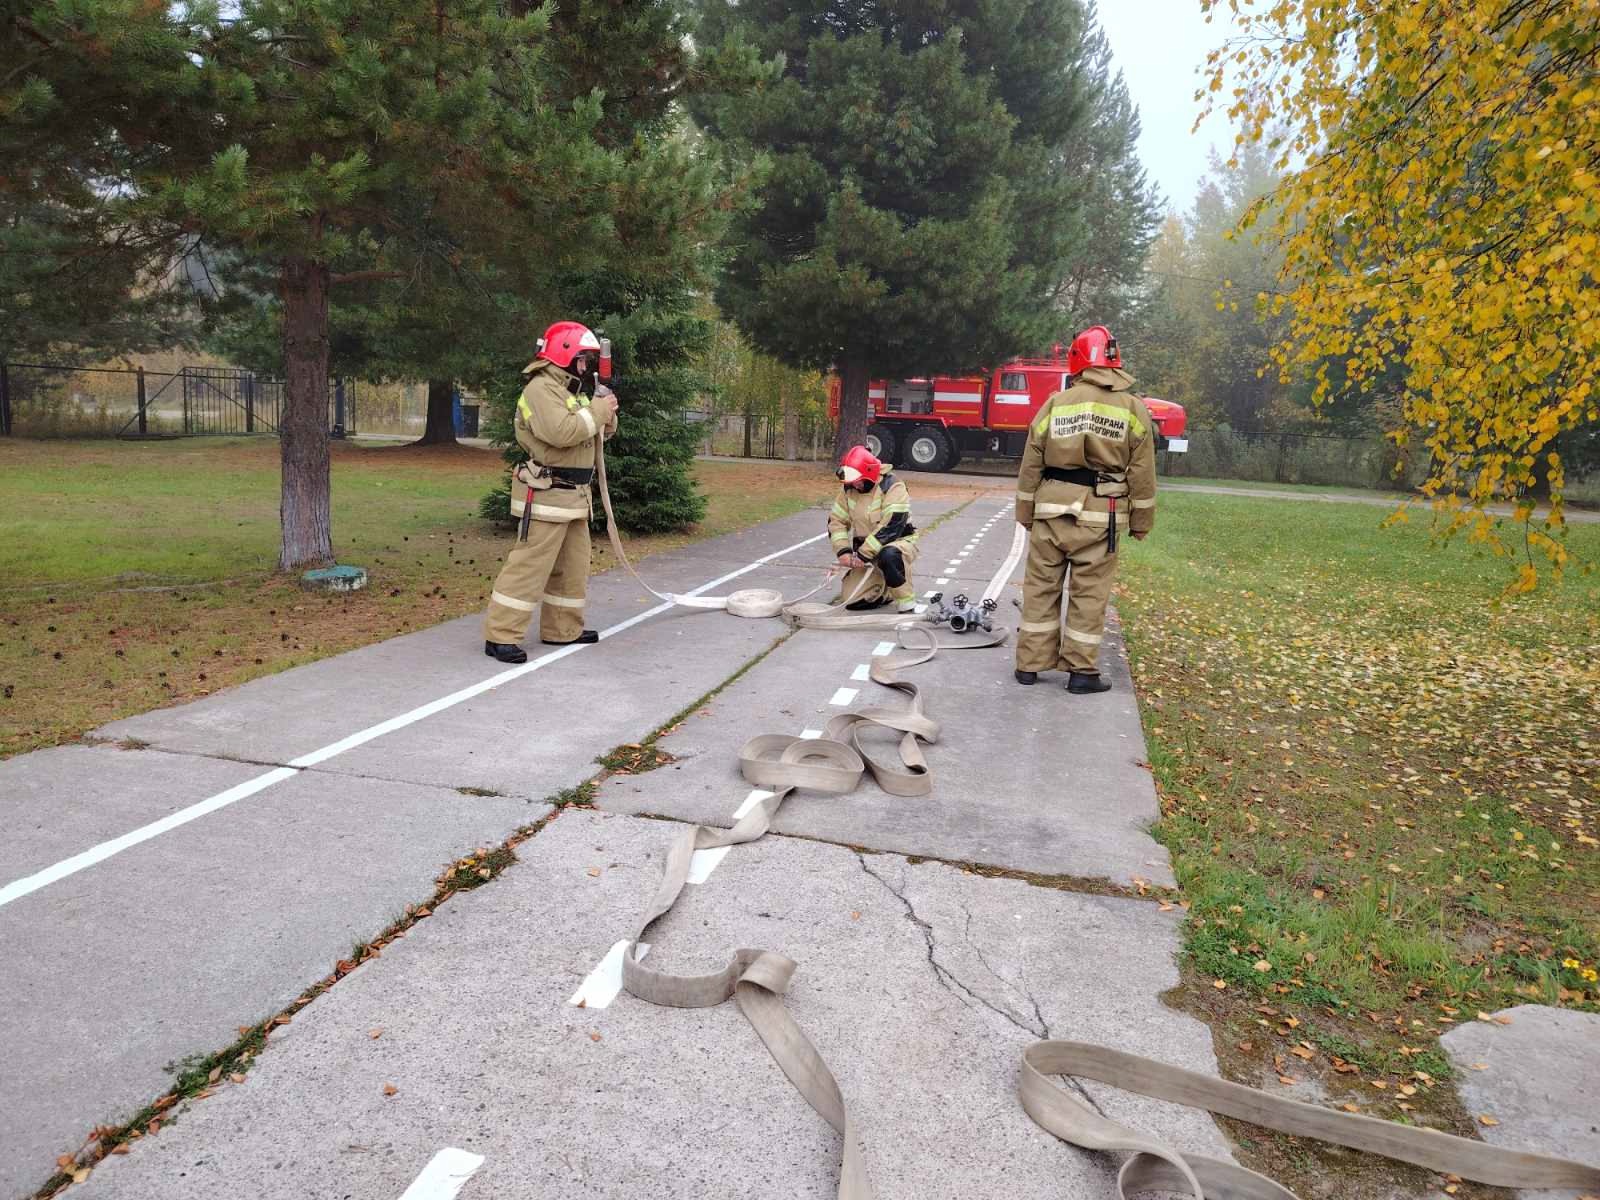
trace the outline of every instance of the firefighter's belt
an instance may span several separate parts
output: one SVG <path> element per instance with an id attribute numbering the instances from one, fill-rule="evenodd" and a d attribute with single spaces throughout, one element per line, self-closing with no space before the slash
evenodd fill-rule
<path id="1" fill-rule="evenodd" d="M 526 476 L 550 481 L 550 485 L 570 488 L 588 485 L 594 479 L 594 468 L 551 466 L 535 463 L 530 460 L 524 467 L 524 482 L 532 482 Z"/>

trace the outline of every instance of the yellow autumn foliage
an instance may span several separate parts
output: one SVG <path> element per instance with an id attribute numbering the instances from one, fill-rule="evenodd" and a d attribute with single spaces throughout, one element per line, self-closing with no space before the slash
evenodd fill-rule
<path id="1" fill-rule="evenodd" d="M 1525 559 L 1512 590 L 1530 590 L 1537 582 L 1536 558 L 1559 570 L 1568 560 L 1561 534 L 1563 471 L 1554 440 L 1560 433 L 1600 420 L 1600 75 L 1600 0 L 1277 0 L 1273 3 L 1201 0 L 1207 11 L 1229 4 L 1238 34 L 1210 56 L 1208 87 L 1196 94 L 1208 107 L 1225 104 L 1243 142 L 1266 142 L 1287 172 L 1282 187 L 1247 218 L 1282 243 L 1287 334 L 1274 353 L 1280 372 L 1313 371 L 1318 402 L 1329 399 L 1331 383 L 1313 369 L 1329 358 L 1345 362 L 1348 386 L 1366 390 L 1398 366 L 1404 387 L 1395 441 L 1432 455 L 1427 485 L 1445 528 L 1509 553 L 1486 507 L 1510 501 L 1523 522 Z M 1547 516 L 1535 521 L 1529 492 L 1542 474 L 1554 501 Z"/>

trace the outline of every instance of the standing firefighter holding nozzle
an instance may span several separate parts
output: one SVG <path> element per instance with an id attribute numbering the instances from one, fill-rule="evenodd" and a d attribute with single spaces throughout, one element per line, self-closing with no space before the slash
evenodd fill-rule
<path id="1" fill-rule="evenodd" d="M 523 371 L 528 380 L 517 405 L 513 433 L 530 458 L 513 473 L 510 511 L 519 521 L 516 543 L 494 585 L 485 619 L 485 654 L 505 663 L 524 663 L 528 658 L 520 643 L 538 606 L 541 642 L 548 645 L 597 642 L 599 634 L 583 625 L 590 557 L 591 482 L 595 471 L 596 439 L 613 436 L 617 428 L 617 398 L 600 380 L 609 376 L 609 356 L 594 333 L 575 321 L 553 323 L 540 340 L 536 357 Z"/>
<path id="2" fill-rule="evenodd" d="M 1144 402 L 1130 391 L 1135 380 L 1123 370 L 1117 343 L 1105 326 L 1094 326 L 1077 335 L 1067 355 L 1073 386 L 1050 397 L 1031 425 L 1017 482 L 1016 518 L 1030 532 L 1015 674 L 1018 683 L 1034 685 L 1039 671 L 1056 669 L 1068 672 L 1067 690 L 1077 695 L 1104 692 L 1112 685 L 1099 674 L 1098 656 L 1104 633 L 1105 611 L 1114 582 L 1120 530 L 1142 540 L 1152 529 L 1155 517 L 1154 424 Z M 1065 627 L 1061 621 L 1062 593 L 1070 570 Z"/>
<path id="3" fill-rule="evenodd" d="M 917 553 L 917 532 L 911 521 L 909 490 L 864 446 L 855 446 L 845 453 L 835 474 L 843 486 L 832 506 L 827 523 L 831 546 L 846 574 L 840 591 L 850 610 L 874 609 L 895 601 L 899 612 L 915 611 L 915 594 L 909 571 Z"/>

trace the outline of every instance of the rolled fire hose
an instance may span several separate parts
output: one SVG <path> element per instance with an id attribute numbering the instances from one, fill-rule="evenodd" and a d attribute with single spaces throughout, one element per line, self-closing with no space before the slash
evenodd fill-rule
<path id="1" fill-rule="evenodd" d="M 596 439 L 595 463 L 598 488 L 606 517 L 609 543 L 615 556 L 632 578 L 649 594 L 676 606 L 707 610 L 724 610 L 735 616 L 755 619 L 784 616 L 799 626 L 815 628 L 893 629 L 913 619 L 907 614 L 892 613 L 848 612 L 847 606 L 865 593 L 879 573 L 876 567 L 864 574 L 850 594 L 842 597 L 838 604 L 804 603 L 827 586 L 833 577 L 833 570 L 815 587 L 792 600 L 787 600 L 779 590 L 761 588 L 741 589 L 720 597 L 696 596 L 658 591 L 642 578 L 629 559 L 622 543 L 608 488 L 602 439 Z"/>
<path id="2" fill-rule="evenodd" d="M 685 886 L 694 851 L 754 842 L 766 834 L 783 802 L 798 789 L 846 796 L 868 775 L 890 796 L 915 797 L 929 794 L 933 783 L 920 743 L 938 740 L 940 724 L 924 712 L 921 690 L 900 673 L 932 659 L 940 649 L 978 649 L 1001 645 L 1010 631 L 942 640 L 936 629 L 900 620 L 895 635 L 908 654 L 875 657 L 868 678 L 911 698 L 906 709 L 872 708 L 833 716 L 818 739 L 769 734 L 752 737 L 740 750 L 740 770 L 748 782 L 771 792 L 730 829 L 690 826 L 670 845 L 657 891 L 623 957 L 623 989 L 655 1006 L 711 1008 L 732 997 L 795 1089 L 843 1139 L 837 1200 L 872 1200 L 873 1192 L 853 1122 L 834 1074 L 782 1002 L 798 964 L 775 951 L 740 948 L 721 971 L 692 977 L 647 968 L 639 959 L 638 944 L 652 925 L 671 910 Z M 1111 1119 L 1050 1081 L 1052 1076 L 1092 1079 L 1130 1092 L 1210 1111 L 1291 1135 L 1312 1138 L 1501 1187 L 1600 1189 L 1600 1168 L 1304 1103 L 1115 1049 L 1083 1042 L 1037 1041 L 1024 1050 L 1019 1073 L 1019 1100 L 1030 1119 L 1054 1136 L 1087 1150 L 1129 1152 L 1116 1181 L 1121 1200 L 1147 1192 L 1168 1192 L 1202 1200 L 1298 1200 L 1292 1192 L 1265 1176 L 1220 1159 L 1184 1153 L 1161 1139 Z M 651 590 L 633 571 L 618 540 L 597 442 L 597 468 L 614 551 L 640 584 L 662 600 L 734 612 L 733 598 L 680 597 Z M 899 764 L 876 758 L 860 743 L 860 730 L 873 726 L 900 731 Z M 1005 587 L 1026 545 L 1027 531 L 1019 524 L 1008 557 L 982 596 L 992 600 Z M 826 623 L 850 616 L 835 606 L 812 605 L 824 628 L 864 627 L 858 622 Z M 771 591 L 749 605 L 766 617 L 794 609 Z"/>

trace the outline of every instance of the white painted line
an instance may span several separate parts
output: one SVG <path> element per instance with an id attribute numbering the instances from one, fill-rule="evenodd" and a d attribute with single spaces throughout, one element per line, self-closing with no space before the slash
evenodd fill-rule
<path id="1" fill-rule="evenodd" d="M 950 577 L 940 577 L 935 580 L 936 584 L 945 585 L 950 583 Z"/>
<path id="2" fill-rule="evenodd" d="M 290 766 L 303 768 L 313 766 L 374 739 L 407 726 L 541 668 L 581 650 L 584 646 L 575 644 L 550 652 L 528 662 L 508 669 L 468 687 L 373 726 L 291 761 Z M 827 534 L 820 534 L 757 560 L 742 568 L 701 585 L 682 595 L 695 596 L 745 574 L 776 558 L 824 538 Z M 611 637 L 676 606 L 664 602 L 600 632 L 600 639 Z"/>
<path id="3" fill-rule="evenodd" d="M 947 565 L 953 568 L 960 566 L 961 562 L 960 557 L 950 559 Z"/>
<path id="4" fill-rule="evenodd" d="M 735 821 L 740 820 L 751 812 L 761 800 L 772 797 L 775 793 L 760 789 L 752 789 L 733 815 Z"/>
<path id="5" fill-rule="evenodd" d="M 896 643 L 887 641 L 877 643 L 872 652 L 872 656 L 877 657 L 888 655 L 896 649 Z"/>
<path id="6" fill-rule="evenodd" d="M 924 599 L 930 599 L 939 593 L 935 591 L 929 591 L 924 594 Z"/>
<path id="7" fill-rule="evenodd" d="M 829 700 L 829 704 L 835 706 L 844 706 L 850 704 L 858 694 L 859 689 L 840 687 Z"/>
<path id="8" fill-rule="evenodd" d="M 957 559 L 959 561 L 963 561 L 969 557 L 970 551 L 963 551 L 962 553 L 958 554 Z"/>
<path id="9" fill-rule="evenodd" d="M 732 846 L 726 846 L 694 851 L 685 882 L 697 885 L 704 884 L 716 868 L 731 850 Z"/>
<path id="10" fill-rule="evenodd" d="M 823 730 L 811 729 L 808 728 L 802 731 L 800 735 L 801 740 L 815 740 L 822 737 Z"/>
<path id="11" fill-rule="evenodd" d="M 435 1154 L 420 1174 L 401 1196 L 400 1200 L 453 1200 L 484 1161 L 484 1157 L 458 1148 L 448 1147 Z"/>
<path id="12" fill-rule="evenodd" d="M 296 770 L 281 766 L 162 818 L 0 888 L 0 907 L 160 835 L 257 793 L 275 784 L 298 774 Z"/>
<path id="13" fill-rule="evenodd" d="M 622 987 L 623 955 L 630 942 L 622 940 L 614 944 L 569 1000 L 570 1005 L 588 1008 L 604 1008 L 614 1001 Z M 639 957 L 643 958 L 648 952 L 649 944 L 639 943 Z"/>
<path id="14" fill-rule="evenodd" d="M 850 677 L 854 681 L 863 682 L 869 680 L 869 668 L 867 664 L 860 664 L 855 667 Z"/>
<path id="15" fill-rule="evenodd" d="M 570 645 L 497 673 L 477 683 L 382 722 L 292 760 L 287 767 L 276 768 L 176 812 L 0 888 L 0 907 L 96 864 L 137 845 L 295 776 L 302 769 L 318 764 L 365 743 L 420 721 L 584 649 L 583 645 Z M 701 585 L 682 595 L 697 596 L 788 554 L 826 538 L 825 532 L 791 545 Z M 600 631 L 602 641 L 676 606 L 664 602 Z"/>

